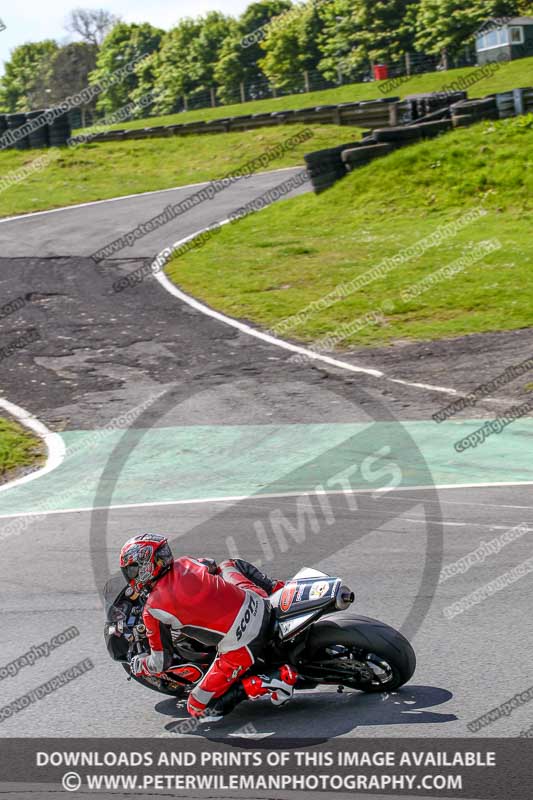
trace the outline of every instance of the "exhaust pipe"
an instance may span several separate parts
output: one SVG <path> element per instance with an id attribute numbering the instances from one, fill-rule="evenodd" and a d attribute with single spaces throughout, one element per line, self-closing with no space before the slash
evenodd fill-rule
<path id="1" fill-rule="evenodd" d="M 338 610 L 345 610 L 354 602 L 355 598 L 354 592 L 344 585 L 341 585 L 338 590 L 335 599 L 335 605 Z"/>

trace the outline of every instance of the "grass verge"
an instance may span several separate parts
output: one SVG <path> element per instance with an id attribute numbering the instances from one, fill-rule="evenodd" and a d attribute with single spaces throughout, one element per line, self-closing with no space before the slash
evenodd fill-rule
<path id="1" fill-rule="evenodd" d="M 0 417 L 0 484 L 5 483 L 15 476 L 19 470 L 40 465 L 44 460 L 44 454 L 42 442 L 36 437 L 14 422 Z"/>
<path id="2" fill-rule="evenodd" d="M 336 346 L 381 344 L 400 339 L 428 339 L 532 326 L 533 320 L 533 285 L 531 281 L 533 178 L 529 156 L 533 147 L 533 115 L 453 131 L 437 139 L 405 148 L 356 171 L 321 196 L 306 195 L 278 203 L 223 229 L 213 241 L 168 263 L 167 275 L 184 289 L 222 311 L 272 329 L 334 290 L 435 232 L 440 227 L 460 218 L 470 209 L 481 207 L 488 213 L 422 253 L 344 297 L 305 316 L 301 322 L 283 329 L 283 337 L 309 341 L 346 332 Z M 452 276 L 436 280 L 434 273 L 462 256 L 472 254 L 481 243 L 496 241 L 502 245 Z M 427 278 L 430 285 L 424 292 L 406 299 L 405 291 Z M 374 322 L 363 322 L 374 313 Z"/>
<path id="3" fill-rule="evenodd" d="M 60 148 L 58 157 L 44 168 L 32 170 L 31 164 L 44 154 L 40 151 L 22 151 L 12 150 L 0 152 L 0 173 L 4 179 L 23 168 L 31 167 L 29 173 L 19 182 L 0 192 L 0 217 L 42 210 L 141 192 L 161 189 L 220 177 L 304 128 L 292 125 L 237 133 L 151 139 L 128 142 L 93 143 L 71 150 Z M 353 84 L 329 90 L 196 111 L 122 124 L 114 127 L 141 127 L 178 121 L 182 122 L 233 115 L 383 97 L 379 82 Z M 360 130 L 330 125 L 314 125 L 312 139 L 272 162 L 268 169 L 303 164 L 303 153 L 359 138 Z M 476 83 L 469 91 L 472 96 L 533 84 L 533 57 L 503 64 L 495 74 Z M 471 74 L 474 68 L 455 70 L 414 76 L 391 94 L 404 95 L 417 92 L 440 91 L 458 78 Z"/>
<path id="4" fill-rule="evenodd" d="M 413 93 L 442 91 L 456 80 L 471 75 L 477 71 L 478 67 L 467 67 L 444 72 L 425 73 L 414 76 L 394 90 L 387 88 L 384 81 L 375 81 L 366 83 L 350 84 L 330 89 L 306 93 L 302 93 L 212 108 L 204 108 L 181 113 L 135 120 L 110 126 L 115 129 L 134 129 L 160 125 L 183 123 L 201 120 L 209 120 L 238 115 L 276 111 L 284 109 L 295 109 L 325 104 L 332 104 L 382 98 L 386 96 L 405 96 Z M 492 75 L 482 79 L 467 89 L 469 97 L 480 97 L 490 93 L 506 91 L 515 88 L 533 85 L 533 57 L 500 64 L 500 68 Z"/>
<path id="5" fill-rule="evenodd" d="M 330 125 L 318 126 L 290 125 L 245 132 L 131 141 L 88 144 L 72 150 L 60 148 L 56 158 L 44 168 L 31 173 L 23 180 L 0 192 L 0 217 L 154 190 L 164 189 L 222 177 L 307 128 L 312 131 L 313 137 L 269 163 L 266 170 L 303 164 L 303 156 L 306 152 L 361 138 L 361 130 Z M 0 151 L 0 173 L 4 179 L 42 156 L 38 151 Z"/>

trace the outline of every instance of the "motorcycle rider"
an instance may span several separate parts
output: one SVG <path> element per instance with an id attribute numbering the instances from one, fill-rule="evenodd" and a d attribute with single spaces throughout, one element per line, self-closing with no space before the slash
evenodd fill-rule
<path id="1" fill-rule="evenodd" d="M 270 579 L 251 564 L 241 559 L 228 559 L 217 566 L 214 561 L 184 557 L 174 560 L 166 537 L 156 534 L 142 534 L 129 539 L 120 550 L 120 568 L 135 594 L 148 591 L 143 618 L 151 651 L 150 655 L 139 655 L 132 658 L 131 669 L 136 676 L 161 675 L 172 663 L 172 643 L 170 628 L 206 645 L 217 646 L 217 656 L 209 670 L 189 695 L 187 709 L 193 717 L 219 718 L 233 709 L 238 702 L 247 698 L 254 699 L 268 694 L 275 705 L 282 705 L 291 698 L 298 675 L 292 667 L 284 665 L 270 675 L 253 675 L 244 677 L 262 652 L 270 618 L 269 595 L 283 586 L 283 582 Z"/>

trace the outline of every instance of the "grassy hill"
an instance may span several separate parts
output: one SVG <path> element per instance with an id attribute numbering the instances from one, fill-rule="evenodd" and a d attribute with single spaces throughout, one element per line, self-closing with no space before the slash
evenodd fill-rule
<path id="1" fill-rule="evenodd" d="M 476 71 L 477 67 L 468 67 L 444 72 L 435 72 L 416 75 L 396 89 L 387 89 L 385 95 L 380 88 L 386 82 L 380 81 L 345 85 L 331 89 L 306 93 L 295 94 L 238 104 L 201 109 L 164 116 L 136 120 L 111 126 L 118 129 L 129 128 L 141 128 L 158 125 L 182 123 L 248 114 L 354 101 L 368 100 L 388 96 L 405 96 L 413 93 L 441 91 L 459 78 L 470 75 Z M 515 88 L 533 85 L 533 57 L 500 64 L 500 68 L 491 76 L 481 80 L 468 89 L 469 97 L 480 97 L 490 93 L 506 91 Z"/>
<path id="2" fill-rule="evenodd" d="M 17 470 L 40 463 L 44 459 L 42 443 L 37 438 L 14 422 L 0 418 L 0 485 L 15 476 Z"/>
<path id="3" fill-rule="evenodd" d="M 0 192 L 0 217 L 187 184 L 221 177 L 273 146 L 302 130 L 303 126 L 292 125 L 235 133 L 149 139 L 127 142 L 93 143 L 70 150 L 64 147 L 56 151 L 58 156 L 43 168 L 33 170 L 19 182 Z M 197 111 L 160 118 L 127 123 L 127 127 L 143 127 L 177 120 L 181 122 L 238 114 L 382 97 L 378 82 L 349 85 L 330 90 Z M 302 164 L 304 152 L 338 144 L 360 137 L 359 129 L 329 125 L 314 125 L 312 139 L 270 163 L 269 169 Z M 469 90 L 472 96 L 533 84 L 533 58 L 503 64 L 492 77 L 482 80 Z M 415 76 L 392 93 L 402 95 L 423 91 L 439 91 L 461 76 L 471 74 L 471 68 Z M 0 152 L 0 177 L 5 178 L 30 165 L 49 151 L 25 151 L 10 150 Z"/>
<path id="4" fill-rule="evenodd" d="M 223 177 L 277 145 L 284 142 L 309 127 L 314 135 L 269 163 L 266 170 L 303 164 L 303 154 L 308 151 L 346 142 L 348 138 L 358 140 L 361 130 L 329 125 L 304 126 L 290 125 L 244 132 L 105 143 L 91 143 L 74 149 L 58 148 L 54 152 L 58 156 L 43 168 L 33 171 L 21 181 L 0 192 L 0 217 L 177 186 Z M 27 151 L 7 150 L 0 153 L 0 177 L 4 178 L 48 155 L 51 151 Z"/>
<path id="5" fill-rule="evenodd" d="M 404 338 L 427 339 L 533 325 L 533 283 L 530 276 L 533 257 L 533 176 L 529 156 L 533 149 L 533 115 L 453 131 L 441 137 L 403 149 L 356 171 L 319 196 L 307 195 L 282 202 L 226 227 L 205 246 L 173 260 L 166 269 L 171 278 L 184 289 L 214 307 L 236 317 L 249 319 L 266 328 L 277 328 L 285 338 L 313 341 L 333 334 L 337 348 L 353 344 L 372 345 Z M 358 290 L 348 286 L 347 296 L 283 325 L 286 320 L 330 293 L 398 254 L 400 263 L 385 274 L 369 280 Z M 466 212 L 481 208 L 487 213 L 417 255 L 406 257 L 405 250 L 449 223 L 463 218 Z M 465 265 L 460 270 L 455 261 L 463 256 Z M 436 271 L 451 266 L 446 275 Z"/>

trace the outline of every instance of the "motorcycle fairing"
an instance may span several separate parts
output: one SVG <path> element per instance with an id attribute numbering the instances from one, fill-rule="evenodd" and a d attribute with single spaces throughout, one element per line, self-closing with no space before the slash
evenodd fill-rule
<path id="1" fill-rule="evenodd" d="M 317 575 L 303 578 L 296 578 L 290 581 L 286 585 L 271 596 L 269 600 L 276 617 L 280 622 L 292 617 L 301 615 L 307 612 L 320 610 L 334 602 L 342 581 L 338 578 L 333 578 L 322 573 Z"/>
<path id="2" fill-rule="evenodd" d="M 282 641 L 290 638 L 300 631 L 317 616 L 315 610 L 307 613 L 296 616 L 280 622 L 279 627 L 279 636 Z"/>
<path id="3" fill-rule="evenodd" d="M 187 663 L 171 666 L 166 672 L 171 675 L 172 675 L 180 680 L 184 680 L 187 682 L 195 684 L 199 682 L 204 677 L 205 673 L 197 664 Z"/>

